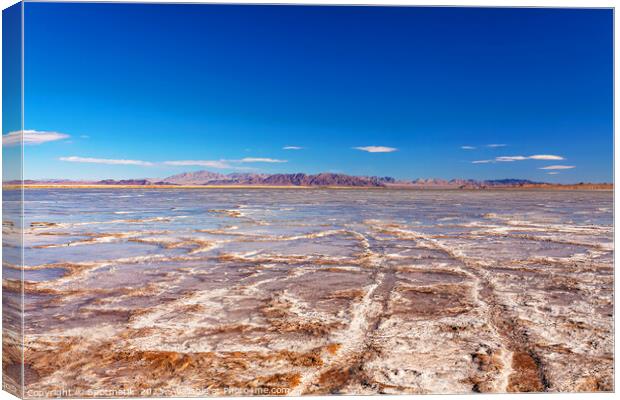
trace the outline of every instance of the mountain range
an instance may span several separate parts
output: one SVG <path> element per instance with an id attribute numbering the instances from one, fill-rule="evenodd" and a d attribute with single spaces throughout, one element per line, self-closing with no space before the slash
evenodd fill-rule
<path id="1" fill-rule="evenodd" d="M 537 183 L 523 179 L 509 179 L 480 181 L 468 179 L 455 179 L 451 180 L 435 179 L 397 180 L 391 177 L 363 176 L 353 176 L 344 174 L 332 173 L 306 174 L 302 173 L 282 174 L 263 174 L 241 173 L 222 174 L 209 171 L 185 172 L 162 179 L 158 182 L 179 185 L 254 185 L 277 186 L 333 186 L 356 187 L 379 187 L 402 186 L 429 187 L 480 187 L 517 186 Z"/>
<path id="2" fill-rule="evenodd" d="M 236 173 L 223 174 L 206 170 L 182 173 L 163 178 L 128 179 L 121 180 L 75 181 L 58 179 L 52 180 L 26 180 L 22 183 L 29 185 L 75 186 L 84 185 L 146 186 L 263 186 L 272 186 L 327 187 L 351 187 L 421 189 L 477 189 L 500 188 L 573 188 L 603 189 L 610 188 L 612 184 L 599 184 L 583 183 L 571 185 L 560 185 L 533 181 L 525 179 L 503 179 L 489 180 L 455 179 L 450 180 L 434 179 L 397 180 L 391 177 L 363 176 L 355 176 L 337 173 L 328 173 L 310 174 L 300 173 L 278 174 Z M 18 184 L 21 182 L 5 182 L 5 184 Z"/>
<path id="3" fill-rule="evenodd" d="M 163 179 L 160 181 L 180 185 L 255 185 L 278 186 L 340 186 L 363 187 L 382 187 L 388 182 L 394 182 L 394 178 L 384 177 L 361 177 L 342 174 L 332 173 L 306 174 L 302 173 L 282 174 L 264 174 L 242 173 L 221 174 L 208 171 L 198 171 L 196 172 L 189 172 L 171 176 Z"/>

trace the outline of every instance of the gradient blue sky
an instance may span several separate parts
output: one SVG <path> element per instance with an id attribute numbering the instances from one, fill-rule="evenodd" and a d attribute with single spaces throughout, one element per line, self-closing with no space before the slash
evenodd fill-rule
<path id="1" fill-rule="evenodd" d="M 30 134 L 37 143 L 25 146 L 25 178 L 62 178 L 81 179 L 163 177 L 180 172 L 204 169 L 221 172 L 340 172 L 358 175 L 387 175 L 399 178 L 524 178 L 554 182 L 611 181 L 613 156 L 612 10 L 475 8 L 420 8 L 99 4 L 26 3 L 25 16 L 25 129 L 63 134 Z M 370 152 L 356 147 L 380 146 L 398 149 L 390 152 Z M 529 158 L 542 155 L 562 157 L 556 160 Z M 540 169 L 560 165 L 571 169 Z M 285 146 L 304 147 L 286 151 Z"/>

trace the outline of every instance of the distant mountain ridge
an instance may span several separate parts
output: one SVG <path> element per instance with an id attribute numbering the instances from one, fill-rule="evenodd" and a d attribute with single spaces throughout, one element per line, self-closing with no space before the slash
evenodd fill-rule
<path id="1" fill-rule="evenodd" d="M 435 179 L 397 180 L 391 177 L 361 176 L 354 176 L 336 173 L 307 174 L 303 173 L 279 174 L 262 174 L 242 173 L 222 174 L 204 170 L 205 171 L 188 172 L 171 176 L 160 180 L 163 182 L 180 185 L 257 185 L 280 186 L 340 186 L 363 187 L 412 186 L 436 187 L 485 186 L 516 186 L 526 184 L 536 184 L 532 181 L 523 179 L 510 179 L 479 181 L 475 180 L 454 179 L 450 180 Z"/>
<path id="2" fill-rule="evenodd" d="M 263 174 L 243 173 L 221 174 L 208 171 L 193 172 L 178 174 L 162 179 L 163 182 L 181 185 L 257 185 L 280 186 L 343 186 L 364 187 L 383 186 L 382 178 L 370 177 L 360 177 L 343 174 L 331 173 L 307 174 L 303 173 L 281 174 Z"/>
<path id="3" fill-rule="evenodd" d="M 233 180 L 232 174 L 228 175 L 223 174 L 209 171 L 205 170 L 200 171 L 180 173 L 160 180 L 162 181 L 180 185 L 198 185 L 203 184 L 210 181 Z M 244 174 L 237 174 L 240 175 L 246 175 Z"/>
<path id="4" fill-rule="evenodd" d="M 108 179 L 96 181 L 73 181 L 61 179 L 45 180 L 25 180 L 23 184 L 30 185 L 69 186 L 90 185 L 143 186 L 251 186 L 288 187 L 292 186 L 307 187 L 358 187 L 381 188 L 424 189 L 482 189 L 505 188 L 572 188 L 605 189 L 612 187 L 612 184 L 581 183 L 565 185 L 537 182 L 525 179 L 506 179 L 484 180 L 462 179 L 433 179 L 397 180 L 391 177 L 363 176 L 355 176 L 338 173 L 320 173 L 316 174 L 294 173 L 267 174 L 247 173 L 235 173 L 225 174 L 204 170 L 199 171 L 182 173 L 163 178 L 126 179 L 120 180 Z M 18 180 L 4 184 L 20 184 Z"/>

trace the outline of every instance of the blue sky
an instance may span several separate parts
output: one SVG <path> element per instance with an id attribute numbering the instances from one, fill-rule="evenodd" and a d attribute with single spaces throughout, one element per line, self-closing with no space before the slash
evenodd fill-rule
<path id="1" fill-rule="evenodd" d="M 612 83 L 612 10 L 439 8 L 316 7 L 27 3 L 25 19 L 25 99 L 26 159 L 25 178 L 60 178 L 83 179 L 160 177 L 200 169 L 222 172 L 340 172 L 357 175 L 385 175 L 406 179 L 422 177 L 491 179 L 496 178 L 524 178 L 554 182 L 611 181 L 613 156 Z"/>

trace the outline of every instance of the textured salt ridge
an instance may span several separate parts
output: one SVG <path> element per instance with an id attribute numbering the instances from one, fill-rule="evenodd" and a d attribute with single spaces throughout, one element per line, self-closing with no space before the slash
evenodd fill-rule
<path id="1" fill-rule="evenodd" d="M 149 244 L 163 253 L 82 262 L 29 265 L 25 270 L 66 269 L 65 275 L 48 282 L 27 281 L 24 288 L 31 297 L 26 352 L 29 388 L 40 390 L 101 387 L 160 388 L 172 394 L 183 388 L 208 389 L 210 394 L 265 393 L 282 394 L 361 393 L 461 393 L 470 392 L 611 390 L 613 365 L 611 227 L 605 226 L 533 222 L 511 216 L 486 216 L 494 223 L 457 223 L 442 227 L 367 219 L 336 230 L 289 222 L 299 233 L 287 235 L 250 232 L 257 226 L 271 227 L 275 222 L 261 219 L 258 212 L 241 213 L 236 209 L 211 211 L 228 222 L 219 228 L 179 232 L 160 228 L 174 221 L 167 217 L 66 224 L 34 223 L 27 234 L 35 238 L 58 238 L 58 243 L 43 244 L 61 249 L 77 245 L 94 248 L 108 241 Z M 89 226 L 131 225 L 135 223 L 158 226 L 154 229 L 107 232 L 73 232 Z M 4 290 L 14 290 L 16 282 L 5 279 Z M 63 237 L 76 235 L 83 237 L 63 242 Z"/>

